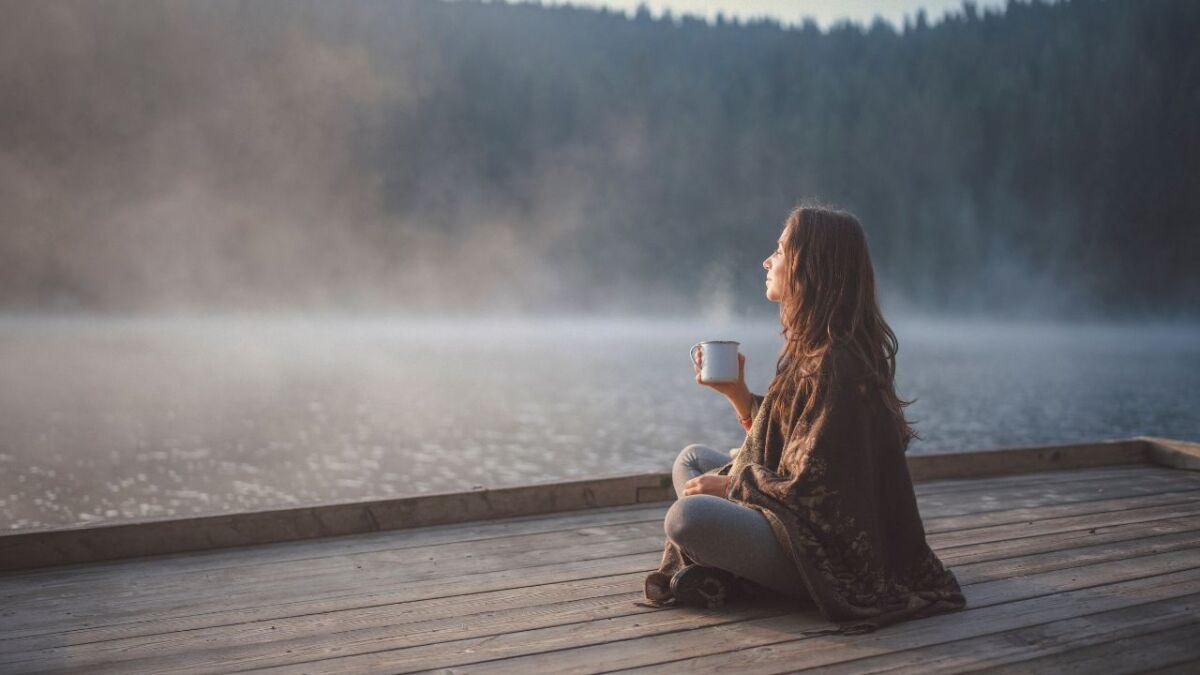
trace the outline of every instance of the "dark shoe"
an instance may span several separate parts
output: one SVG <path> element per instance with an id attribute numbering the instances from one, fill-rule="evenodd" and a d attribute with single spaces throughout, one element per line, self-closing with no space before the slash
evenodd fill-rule
<path id="1" fill-rule="evenodd" d="M 651 603 L 656 605 L 667 604 L 672 598 L 670 590 L 670 586 L 671 578 L 660 572 L 655 571 L 650 573 L 646 578 L 644 584 L 644 596 Z"/>
<path id="2" fill-rule="evenodd" d="M 735 596 L 735 576 L 723 569 L 695 564 L 691 564 L 679 570 L 672 578 L 670 584 L 672 595 L 682 604 L 711 609 L 719 608 Z"/>

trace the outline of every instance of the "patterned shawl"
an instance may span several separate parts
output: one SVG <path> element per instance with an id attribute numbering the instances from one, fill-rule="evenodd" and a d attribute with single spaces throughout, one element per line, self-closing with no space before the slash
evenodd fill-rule
<path id="1" fill-rule="evenodd" d="M 888 422 L 882 402 L 864 393 L 856 366 L 836 352 L 835 379 L 828 394 L 833 404 L 823 429 L 798 452 L 795 472 L 779 464 L 789 441 L 772 409 L 776 405 L 774 389 L 766 397 L 754 396 L 751 428 L 732 462 L 710 472 L 733 477 L 726 497 L 762 513 L 798 569 L 797 578 L 822 614 L 837 627 L 807 633 L 866 633 L 891 623 L 961 609 L 967 604 L 954 574 L 945 568 L 927 543 L 902 445 L 894 428 Z M 695 561 L 667 539 L 660 569 L 646 577 L 645 597 L 654 607 L 672 603 L 668 582 L 675 571 Z M 797 407 L 791 419 L 800 419 Z M 802 442 L 797 432 L 791 441 Z"/>

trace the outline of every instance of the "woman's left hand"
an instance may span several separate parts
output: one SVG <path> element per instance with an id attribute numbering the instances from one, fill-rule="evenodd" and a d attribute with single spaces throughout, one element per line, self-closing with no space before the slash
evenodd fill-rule
<path id="1" fill-rule="evenodd" d="M 723 498 L 726 498 L 726 493 L 731 477 L 726 475 L 712 474 L 704 474 L 691 479 L 685 483 L 684 488 L 683 495 L 686 496 L 697 494 L 708 494 Z"/>

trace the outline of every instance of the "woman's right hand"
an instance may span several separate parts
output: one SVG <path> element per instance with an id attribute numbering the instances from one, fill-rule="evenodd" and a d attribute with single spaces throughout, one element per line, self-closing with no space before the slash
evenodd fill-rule
<path id="1" fill-rule="evenodd" d="M 709 383 L 701 380 L 701 371 L 703 364 L 703 350 L 697 349 L 694 365 L 696 375 L 695 379 L 697 383 L 711 388 L 721 393 L 731 400 L 744 399 L 750 394 L 744 378 L 746 356 L 738 351 L 738 378 L 736 382 L 719 382 Z"/>

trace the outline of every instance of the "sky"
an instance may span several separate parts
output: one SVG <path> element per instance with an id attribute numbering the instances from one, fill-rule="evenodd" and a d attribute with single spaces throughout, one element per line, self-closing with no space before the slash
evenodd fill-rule
<path id="1" fill-rule="evenodd" d="M 667 8 L 675 15 L 686 14 L 700 15 L 712 21 L 720 11 L 728 17 L 736 16 L 742 19 L 767 16 L 786 24 L 799 24 L 804 17 L 812 17 L 823 30 L 842 18 L 868 25 L 878 14 L 900 29 L 905 15 L 914 16 L 919 8 L 924 8 L 931 23 L 936 23 L 947 10 L 961 12 L 962 0 L 677 0 L 644 0 L 652 15 L 657 17 Z M 541 0 L 543 5 L 605 6 L 632 14 L 643 0 Z M 1005 0 L 977 0 L 976 4 L 979 9 L 1005 7 Z"/>

